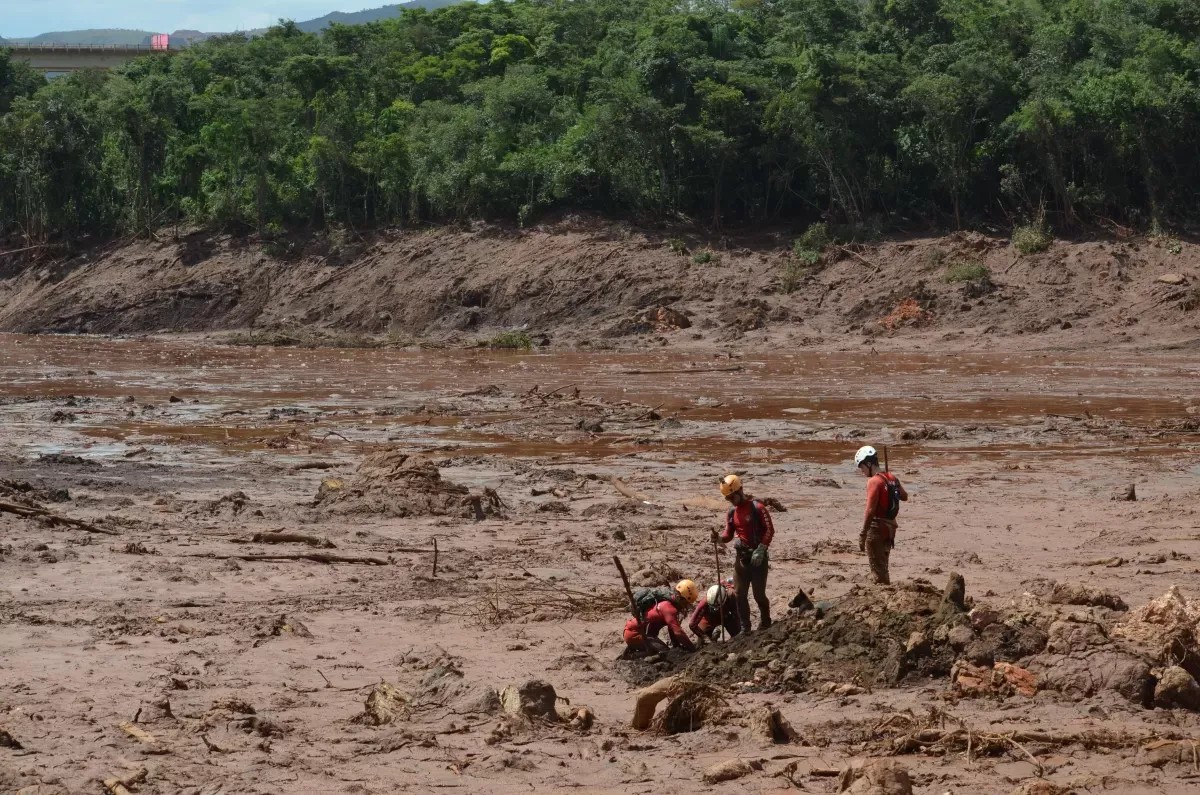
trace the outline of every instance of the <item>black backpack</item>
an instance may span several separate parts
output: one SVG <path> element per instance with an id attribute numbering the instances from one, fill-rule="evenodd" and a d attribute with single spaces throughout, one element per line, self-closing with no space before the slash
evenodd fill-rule
<path id="1" fill-rule="evenodd" d="M 640 617 L 644 619 L 650 610 L 663 601 L 670 601 L 675 593 L 673 589 L 666 587 L 644 587 L 634 590 L 634 602 Z"/>
<path id="2" fill-rule="evenodd" d="M 894 521 L 898 515 L 901 501 L 899 480 L 892 477 L 881 476 L 884 480 L 888 496 L 888 505 L 884 513 L 884 518 Z"/>

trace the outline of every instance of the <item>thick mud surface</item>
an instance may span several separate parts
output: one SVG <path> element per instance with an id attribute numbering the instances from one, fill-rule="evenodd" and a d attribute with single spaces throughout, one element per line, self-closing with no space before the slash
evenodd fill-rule
<path id="1" fill-rule="evenodd" d="M 859 758 L 895 755 L 920 793 L 1007 793 L 1042 776 L 1047 792 L 1191 792 L 1197 783 L 1192 741 L 1200 736 L 1185 670 L 1200 599 L 1200 396 L 1196 357 L 1179 353 L 1008 352 L 898 353 L 790 351 L 742 358 L 707 351 L 503 354 L 470 351 L 310 350 L 227 347 L 195 340 L 0 336 L 0 683 L 0 792 L 103 792 L 105 779 L 142 793 L 525 791 L 641 792 L 662 789 L 837 792 L 835 772 Z M 724 515 L 715 482 L 724 470 L 742 471 L 752 493 L 780 501 L 769 586 L 777 625 L 685 659 L 621 661 L 624 608 L 614 553 L 637 580 L 716 577 L 709 531 Z M 866 559 L 856 551 L 863 486 L 849 460 L 862 443 L 884 446 L 913 499 L 903 509 L 889 590 L 868 585 Z M 630 729 L 637 687 L 676 672 L 709 685 L 720 720 L 674 735 Z M 794 729 L 793 742 L 772 744 L 755 727 L 768 704 Z M 733 784 L 704 784 L 705 768 L 737 757 L 749 762 Z M 820 610 L 790 615 L 787 602 L 803 587 Z M 952 573 L 965 578 L 967 599 L 942 595 Z M 539 687 L 504 690 L 536 678 L 554 686 L 557 704 Z"/>

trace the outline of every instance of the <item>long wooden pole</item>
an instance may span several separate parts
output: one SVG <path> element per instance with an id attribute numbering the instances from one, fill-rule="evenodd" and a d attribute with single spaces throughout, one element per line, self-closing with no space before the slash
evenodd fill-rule
<path id="1" fill-rule="evenodd" d="M 643 638 L 643 649 L 646 649 L 645 628 L 644 621 L 638 610 L 629 581 L 628 577 L 621 561 L 618 556 L 614 555 L 613 561 L 621 577 L 629 603 L 631 613 L 637 622 L 639 631 Z"/>

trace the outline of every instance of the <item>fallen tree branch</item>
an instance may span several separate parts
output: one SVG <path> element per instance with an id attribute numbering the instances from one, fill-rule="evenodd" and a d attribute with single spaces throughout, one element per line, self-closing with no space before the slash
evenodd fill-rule
<path id="1" fill-rule="evenodd" d="M 873 270 L 871 271 L 878 273 L 880 269 L 878 265 L 860 254 L 851 250 L 844 246 L 839 245 L 835 247 L 843 253 L 852 257 Z"/>
<path id="2" fill-rule="evenodd" d="M 650 370 L 640 370 L 638 369 L 619 371 L 620 375 L 667 375 L 676 374 L 680 375 L 714 373 L 739 372 L 745 369 L 740 365 L 717 368 L 698 368 L 676 369 Z"/>
<path id="3" fill-rule="evenodd" d="M 326 470 L 334 468 L 338 465 L 334 462 L 320 461 L 314 462 L 305 462 L 297 464 L 291 467 L 289 471 L 294 473 L 309 470 Z"/>
<path id="4" fill-rule="evenodd" d="M 340 563 L 349 564 L 377 565 L 382 566 L 391 565 L 387 560 L 375 557 L 345 556 L 313 552 L 311 553 L 276 554 L 228 554 L 206 553 L 180 556 L 192 558 L 206 558 L 220 560 L 234 559 L 252 562 L 257 561 L 273 561 L 306 560 L 327 564 L 336 564 Z M 427 553 L 429 550 L 411 550 Z"/>
<path id="5" fill-rule="evenodd" d="M 248 543 L 303 543 L 315 547 L 326 549 L 336 548 L 334 543 L 325 538 L 318 537 L 295 533 L 255 533 Z"/>
<path id="6" fill-rule="evenodd" d="M 28 506 L 5 502 L 0 502 L 0 512 L 13 514 L 22 517 L 39 519 L 53 526 L 64 526 L 88 532 L 113 536 L 121 535 L 118 531 L 102 528 L 84 521 L 52 513 L 44 508 Z"/>

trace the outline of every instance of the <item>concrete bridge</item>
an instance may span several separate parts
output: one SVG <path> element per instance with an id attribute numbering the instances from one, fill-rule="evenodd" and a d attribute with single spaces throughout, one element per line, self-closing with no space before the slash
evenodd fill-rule
<path id="1" fill-rule="evenodd" d="M 11 45 L 4 48 L 9 50 L 13 59 L 29 63 L 33 69 L 47 75 L 54 75 L 89 69 L 111 69 L 138 57 L 172 51 L 145 45 L 128 46 L 120 45 Z"/>

